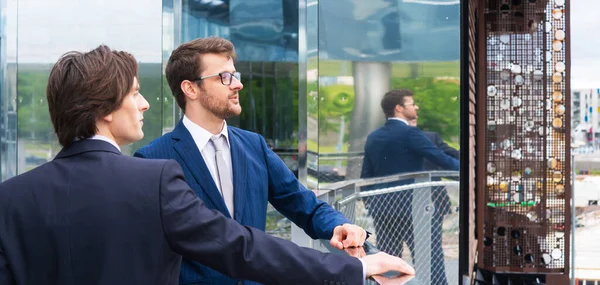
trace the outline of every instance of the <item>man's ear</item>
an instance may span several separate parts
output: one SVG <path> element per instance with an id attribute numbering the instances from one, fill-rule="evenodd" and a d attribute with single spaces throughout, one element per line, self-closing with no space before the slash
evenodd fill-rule
<path id="1" fill-rule="evenodd" d="M 402 111 L 403 107 L 399 104 L 397 104 L 394 109 L 395 113 L 398 113 Z"/>
<path id="2" fill-rule="evenodd" d="M 103 117 L 103 120 L 107 122 L 112 122 L 113 120 L 113 115 L 112 113 Z"/>
<path id="3" fill-rule="evenodd" d="M 181 82 L 180 87 L 182 91 L 186 97 L 192 100 L 196 100 L 197 99 L 199 95 L 199 91 L 196 87 L 194 83 L 188 80 L 185 80 Z"/>

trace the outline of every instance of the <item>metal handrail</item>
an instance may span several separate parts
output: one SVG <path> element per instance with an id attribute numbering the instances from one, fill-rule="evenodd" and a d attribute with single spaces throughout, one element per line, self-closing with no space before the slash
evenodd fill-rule
<path id="1" fill-rule="evenodd" d="M 415 189 L 428 187 L 449 186 L 458 186 L 460 182 L 454 181 L 432 181 L 434 182 L 429 182 L 415 183 L 404 185 L 373 190 L 359 192 L 349 195 L 346 197 L 335 202 L 338 204 L 343 204 L 354 199 L 373 196 L 392 193 L 411 190 Z"/>
<path id="2" fill-rule="evenodd" d="M 332 183 L 321 188 L 321 190 L 336 190 L 340 189 L 345 188 L 351 185 L 355 185 L 355 187 L 359 187 L 391 182 L 401 181 L 403 180 L 419 178 L 454 178 L 459 179 L 459 171 L 422 171 L 420 172 L 416 172 L 397 174 L 387 176 L 371 178 L 363 178 L 343 181 Z"/>

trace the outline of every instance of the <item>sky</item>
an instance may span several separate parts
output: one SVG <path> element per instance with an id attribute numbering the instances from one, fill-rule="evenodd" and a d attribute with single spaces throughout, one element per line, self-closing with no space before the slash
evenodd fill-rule
<path id="1" fill-rule="evenodd" d="M 597 14 L 600 10 L 600 1 L 596 0 L 571 0 L 571 10 L 570 14 L 571 26 L 571 89 L 590 88 L 600 88 L 600 21 Z"/>
<path id="2" fill-rule="evenodd" d="M 113 48 L 130 51 L 140 62 L 161 62 L 163 43 L 173 42 L 171 37 L 163 39 L 162 0 L 1 0 L 6 1 L 7 9 L 2 10 L 6 17 L 6 49 L 9 62 L 14 62 L 18 52 L 18 63 L 53 63 L 60 55 L 69 50 L 89 50 L 100 44 L 106 44 Z M 586 88 L 600 88 L 600 22 L 596 17 L 600 9 L 600 0 L 571 0 L 571 89 Z M 164 16 L 171 16 L 166 12 Z"/>
<path id="3" fill-rule="evenodd" d="M 89 51 L 101 44 L 105 44 L 115 49 L 126 50 L 132 53 L 140 62 L 161 62 L 162 52 L 162 0 L 1 0 L 6 2 L 7 7 L 1 11 L 6 14 L 6 46 L 8 61 L 14 62 L 17 55 L 19 63 L 49 63 L 54 62 L 65 52 L 71 50 Z"/>

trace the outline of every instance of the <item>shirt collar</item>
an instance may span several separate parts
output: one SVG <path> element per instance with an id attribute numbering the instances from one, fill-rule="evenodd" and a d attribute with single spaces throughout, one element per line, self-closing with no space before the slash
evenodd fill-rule
<path id="1" fill-rule="evenodd" d="M 187 116 L 184 115 L 182 121 L 182 122 L 186 128 L 190 133 L 193 139 L 197 145 L 200 151 L 202 151 L 208 142 L 214 135 L 207 130 L 198 125 L 190 120 Z M 223 127 L 220 133 L 224 136 L 226 140 L 228 145 L 230 146 L 229 142 L 228 133 L 228 126 L 225 120 Z"/>
<path id="2" fill-rule="evenodd" d="M 118 146 L 116 142 L 109 138 L 105 136 L 96 134 L 88 139 L 99 140 L 105 141 L 111 144 L 119 150 L 120 153 L 121 151 L 121 150 L 119 146 Z"/>
<path id="3" fill-rule="evenodd" d="M 402 122 L 406 124 L 406 125 L 410 125 L 407 123 L 409 122 L 404 119 L 395 117 L 391 117 L 387 119 L 390 120 L 397 120 Z"/>

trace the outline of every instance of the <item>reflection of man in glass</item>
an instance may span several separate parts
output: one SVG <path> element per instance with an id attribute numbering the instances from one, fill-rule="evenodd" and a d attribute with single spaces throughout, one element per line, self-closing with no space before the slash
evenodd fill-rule
<path id="1" fill-rule="evenodd" d="M 410 125 L 409 121 L 417 119 L 419 107 L 415 103 L 412 92 L 405 89 L 388 91 L 380 103 L 387 120 L 385 125 L 371 133 L 368 137 L 366 143 L 361 178 L 379 177 L 403 173 L 424 171 L 424 158 L 446 169 L 459 170 L 459 164 L 458 160 L 446 154 L 436 147 L 428 137 L 419 129 Z M 412 190 L 395 192 L 390 194 L 372 196 L 365 200 L 370 213 L 374 219 L 377 237 L 377 246 L 382 250 L 401 257 L 403 249 L 402 243 L 406 242 L 410 249 L 414 260 L 415 238 L 413 231 L 412 203 L 413 195 Z M 432 254 L 431 267 L 432 284 L 444 284 L 445 278 L 443 254 Z M 441 240 L 433 233 L 423 233 L 427 238 L 438 239 L 432 242 L 432 253 L 441 252 Z M 413 179 L 376 185 L 378 189 L 414 183 Z M 373 186 L 364 190 L 373 190 Z"/>
<path id="2" fill-rule="evenodd" d="M 187 181 L 199 197 L 211 208 L 219 211 L 243 225 L 265 230 L 267 207 L 267 202 L 271 203 L 276 209 L 315 239 L 328 239 L 334 247 L 341 249 L 346 247 L 362 245 L 366 237 L 366 231 L 351 223 L 341 214 L 322 201 L 317 200 L 315 194 L 304 187 L 276 154 L 270 150 L 262 136 L 227 125 L 225 119 L 240 115 L 239 92 L 243 87 L 234 65 L 236 54 L 231 42 L 218 36 L 190 41 L 175 49 L 169 59 L 166 69 L 166 77 L 176 101 L 186 114 L 173 131 L 155 140 L 135 153 L 138 157 L 176 159 L 182 167 Z M 238 280 L 234 280 L 196 262 L 184 260 L 180 278 L 182 285 L 191 282 L 209 282 L 215 284 L 237 284 Z"/>

